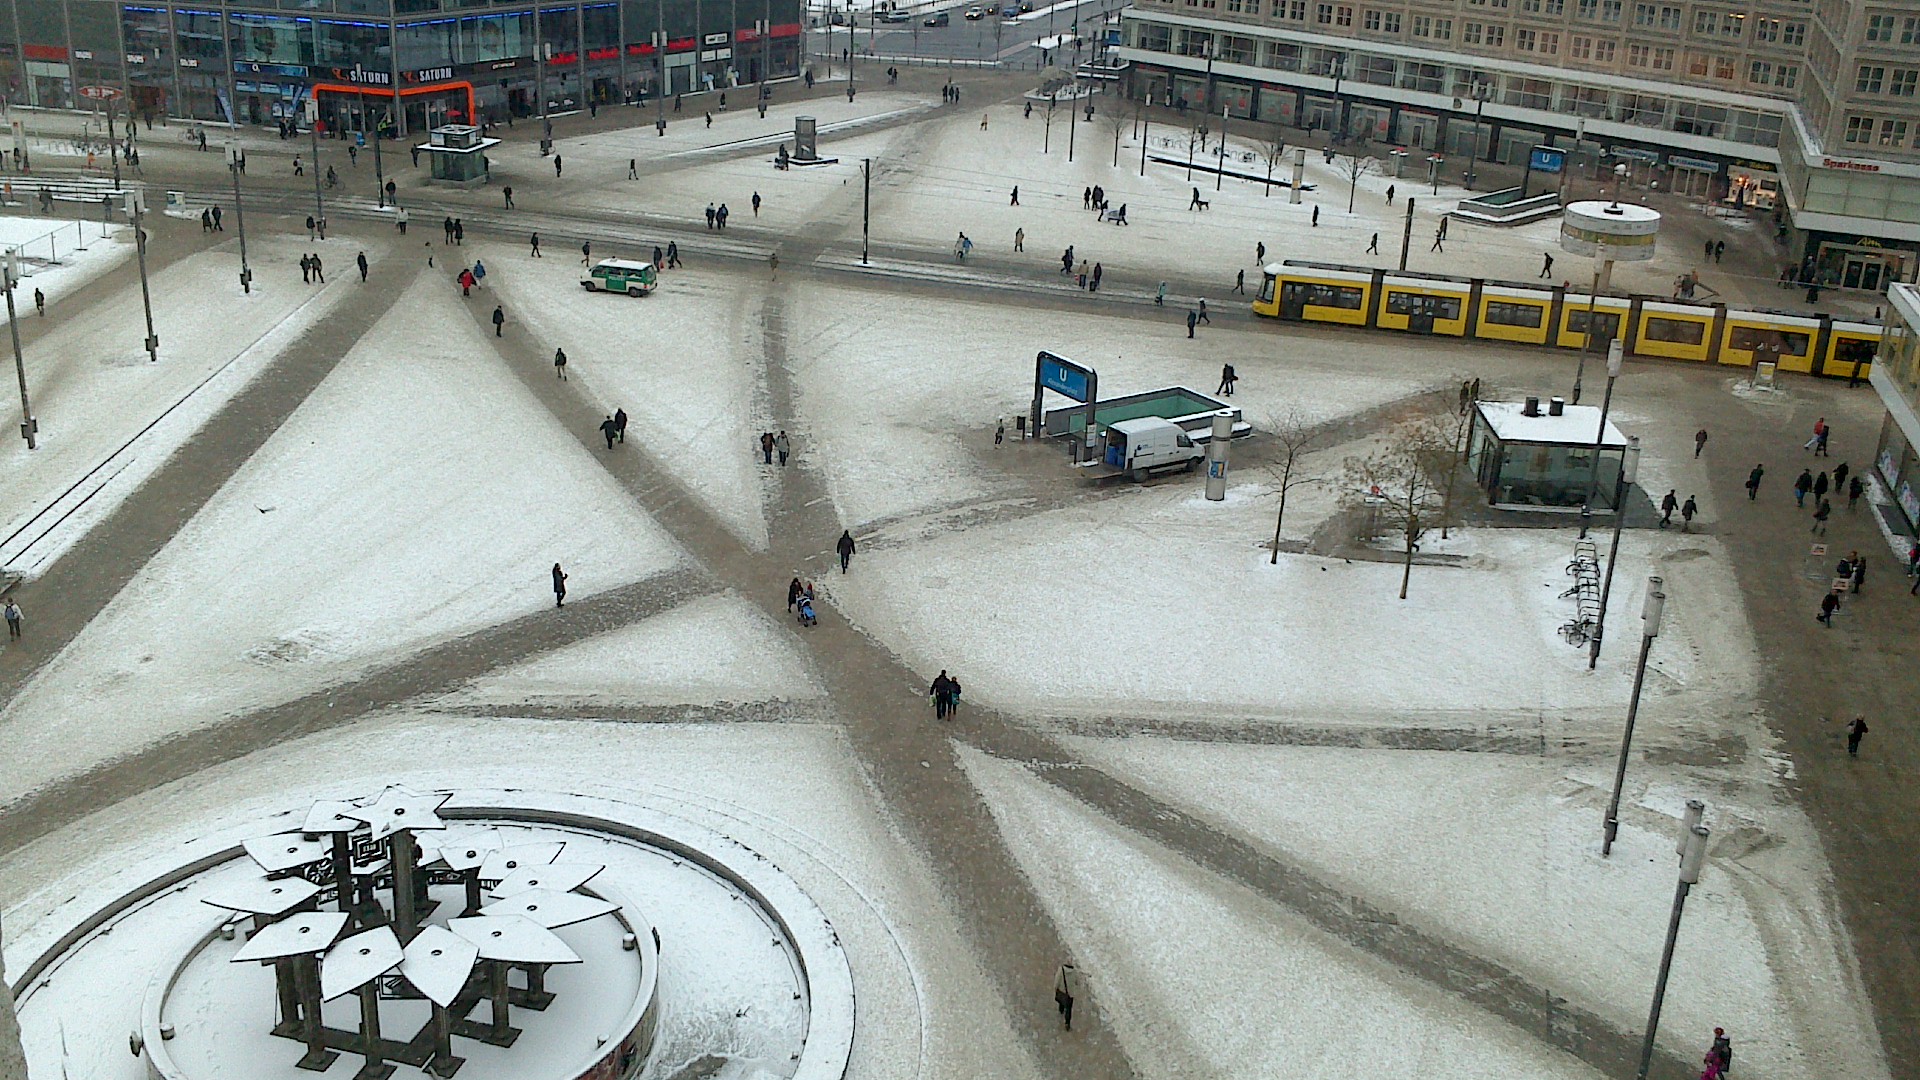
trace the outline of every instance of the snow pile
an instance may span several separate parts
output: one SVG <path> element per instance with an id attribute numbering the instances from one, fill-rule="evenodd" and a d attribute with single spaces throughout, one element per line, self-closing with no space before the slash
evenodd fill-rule
<path id="1" fill-rule="evenodd" d="M 17 796 L 50 780 L 230 713 L 283 701 L 448 637 L 540 611 L 552 603 L 547 570 L 557 561 L 569 568 L 571 594 L 579 598 L 669 569 L 681 558 L 670 541 L 492 357 L 466 312 L 436 283 L 422 278 L 258 453 L 86 629 L 0 715 L 14 750 L 0 766 L 0 789 Z M 75 739 L 90 748 L 83 760 L 62 751 Z"/>

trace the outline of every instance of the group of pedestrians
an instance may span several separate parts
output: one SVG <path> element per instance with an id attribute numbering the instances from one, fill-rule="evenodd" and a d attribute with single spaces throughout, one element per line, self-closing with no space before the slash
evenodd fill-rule
<path id="1" fill-rule="evenodd" d="M 764 430 L 759 439 L 759 444 L 763 457 L 763 464 L 773 465 L 776 453 L 778 457 L 778 464 L 783 467 L 787 465 L 791 451 L 790 438 L 783 429 L 776 433 Z"/>
<path id="2" fill-rule="evenodd" d="M 706 227 L 710 230 L 725 230 L 730 212 L 725 203 L 715 204 L 710 202 L 705 209 Z M 756 194 L 756 213 L 758 196 Z"/>
<path id="3" fill-rule="evenodd" d="M 464 228 L 463 221 L 448 215 L 443 222 L 443 245 L 463 245 L 464 237 Z"/>
<path id="4" fill-rule="evenodd" d="M 301 256 L 300 265 L 303 277 L 303 282 L 325 284 L 324 272 L 321 258 L 316 252 Z"/>
<path id="5" fill-rule="evenodd" d="M 221 215 L 221 211 L 218 205 L 203 209 L 201 220 L 203 233 L 208 233 L 224 231 Z"/>
<path id="6" fill-rule="evenodd" d="M 956 714 L 962 690 L 961 683 L 943 668 L 929 686 L 929 699 L 935 709 L 936 720 L 947 720 Z"/>
<path id="7" fill-rule="evenodd" d="M 1662 499 L 1660 505 L 1662 516 L 1658 524 L 1658 528 L 1665 529 L 1670 527 L 1671 519 L 1676 509 L 1680 511 L 1683 521 L 1682 532 L 1689 532 L 1691 522 L 1698 513 L 1696 498 L 1690 494 L 1682 504 L 1678 499 L 1676 489 L 1671 489 Z"/>

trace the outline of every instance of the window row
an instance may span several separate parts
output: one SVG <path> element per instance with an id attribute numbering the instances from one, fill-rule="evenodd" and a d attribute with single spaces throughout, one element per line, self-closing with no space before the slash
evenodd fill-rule
<path id="1" fill-rule="evenodd" d="M 1902 148 L 1908 145 L 1910 125 L 1908 119 L 1880 118 L 1855 114 L 1847 116 L 1844 133 L 1844 141 L 1848 144 L 1889 148 Z"/>
<path id="2" fill-rule="evenodd" d="M 1895 97 L 1914 97 L 1920 88 L 1920 69 L 1910 68 L 1889 68 L 1879 65 L 1861 65 L 1856 69 L 1855 93 L 1868 94 L 1885 94 Z"/>
<path id="3" fill-rule="evenodd" d="M 1900 44 L 1907 45 L 1920 44 L 1920 16 L 1871 13 L 1867 18 L 1865 39 L 1868 43 Z"/>

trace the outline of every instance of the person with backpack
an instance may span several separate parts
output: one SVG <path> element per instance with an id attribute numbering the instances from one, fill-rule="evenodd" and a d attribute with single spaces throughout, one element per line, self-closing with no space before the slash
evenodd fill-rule
<path id="1" fill-rule="evenodd" d="M 848 530 L 843 530 L 842 536 L 838 540 L 836 544 L 836 550 L 839 557 L 843 575 L 847 572 L 851 557 L 856 553 L 856 545 Z"/>

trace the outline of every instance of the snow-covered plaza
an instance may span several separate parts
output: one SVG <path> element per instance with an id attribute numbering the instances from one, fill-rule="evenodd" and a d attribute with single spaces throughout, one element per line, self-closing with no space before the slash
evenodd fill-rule
<path id="1" fill-rule="evenodd" d="M 142 1080 L 127 1041 L 165 941 L 104 926 L 61 940 L 156 856 L 228 847 L 289 810 L 394 784 L 586 796 L 685 822 L 777 865 L 829 921 L 853 976 L 852 1080 L 1109 1077 L 1625 1077 L 1637 1062 L 1676 886 L 1676 841 L 1688 800 L 1704 801 L 1712 845 L 1679 927 L 1652 1075 L 1693 1075 L 1716 1027 L 1731 1034 L 1743 1079 L 1892 1078 L 1875 1009 L 1818 822 L 1801 803 L 1758 625 L 1776 605 L 1756 605 L 1729 546 L 1748 440 L 1794 443 L 1817 409 L 1868 453 L 1871 399 L 1796 375 L 1762 401 L 1706 366 L 1629 360 L 1611 414 L 1644 447 L 1598 666 L 1561 636 L 1578 517 L 1504 519 L 1463 484 L 1461 523 L 1426 536 L 1404 600 L 1396 545 L 1354 540 L 1347 462 L 1376 453 L 1407 417 L 1451 415 L 1463 379 L 1494 401 L 1566 394 L 1575 354 L 1266 322 L 1230 289 L 1256 255 L 1361 264 L 1372 233 L 1396 256 L 1402 212 L 1384 189 L 1421 199 L 1414 268 L 1523 278 L 1555 244 L 1554 223 L 1452 231 L 1446 260 L 1421 261 L 1429 217 L 1465 193 L 1379 172 L 1349 181 L 1310 155 L 1308 199 L 1148 164 L 1131 125 L 1080 119 L 1068 163 L 1064 108 L 1047 122 L 1009 75 L 945 107 L 932 74 L 860 93 L 681 120 L 657 140 L 648 111 L 558 127 L 565 182 L 525 132 L 498 148 L 491 188 L 431 189 L 391 151 L 412 229 L 398 232 L 362 157 L 322 242 L 300 227 L 312 195 L 274 169 L 296 147 L 259 139 L 248 212 L 252 292 L 239 292 L 235 240 L 156 215 L 148 254 L 159 362 L 147 361 L 141 287 L 124 235 L 59 268 L 46 316 L 21 315 L 39 446 L 0 442 L 0 559 L 25 620 L 0 663 L 0 914 L 22 1031 L 32 1079 Z M 1208 501 L 1202 473 L 1092 483 L 1054 442 L 1019 438 L 1042 348 L 1096 368 L 1106 396 L 1180 385 L 1210 394 L 1229 364 L 1252 436 L 1233 443 L 1225 499 Z M 761 1051 L 805 1032 L 699 983 L 640 1076 L 791 1077 L 795 1061 Z M 1600 854 L 1650 574 L 1664 579 L 1666 622 L 1650 649 L 1613 852 Z M 643 300 L 583 291 L 581 251 L 644 259 L 672 239 L 683 261 Z M 177 140 L 144 153 L 151 182 L 211 200 L 225 182 Z M 776 173 L 769 160 L 797 113 L 815 116 L 836 164 Z M 1274 551 L 1279 429 L 1313 431 Z M 1621 275 L 1650 293 L 1689 268 L 1693 240 Z M 1653 528 L 1648 506 L 1670 489 L 1699 499 L 1702 528 Z M 1056 272 L 1067 245 L 1109 275 L 1092 296 Z M 662 988 L 715 955 L 665 937 Z M 965 685 L 954 719 L 936 720 L 926 687 L 944 669 Z M 1056 1013 L 1055 971 L 1070 960 L 1082 979 L 1071 1032 Z M 801 626 L 786 602 L 793 577 L 816 588 L 819 625 Z M 1132 224 L 1100 224 L 1080 199 L 1097 182 Z M 1834 526 L 1891 568 L 1877 531 Z M 863 161 L 872 161 L 868 259 L 862 257 Z M 730 205 L 725 232 L 700 227 L 706 202 Z M 318 252 L 327 283 L 300 281 L 297 260 Z M 487 273 L 468 297 L 452 277 L 477 260 Z M 1190 334 L 1182 315 L 1204 296 L 1214 317 Z M 762 433 L 784 435 L 792 457 L 763 459 Z M 629 424 L 610 446 L 599 427 L 618 408 Z M 1793 546 L 1783 589 L 1809 587 Z M 463 218 L 463 244 L 443 243 L 441 217 Z M 844 572 L 834 546 L 845 529 L 858 546 Z"/>

